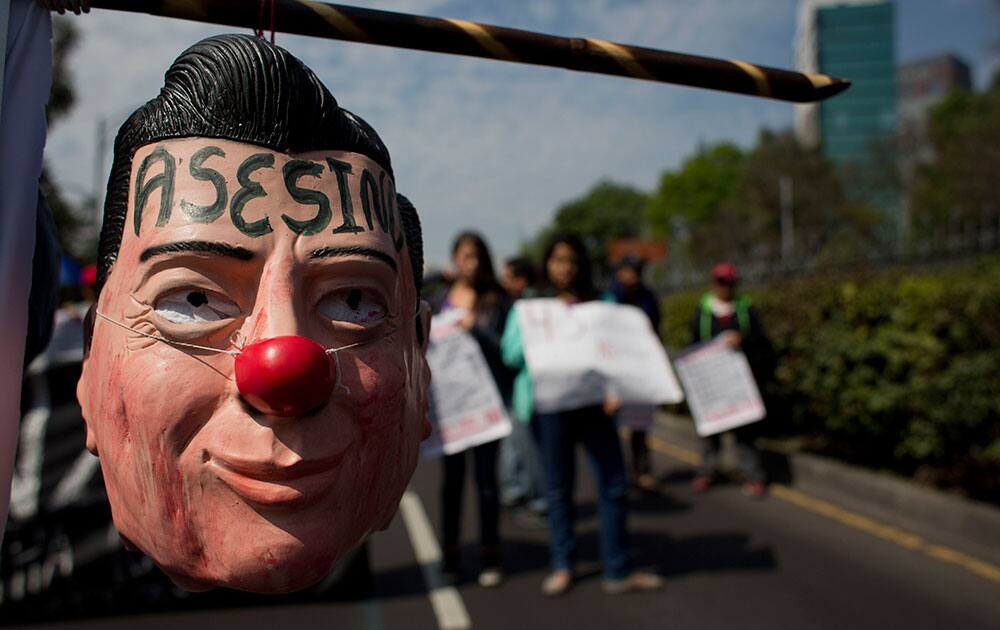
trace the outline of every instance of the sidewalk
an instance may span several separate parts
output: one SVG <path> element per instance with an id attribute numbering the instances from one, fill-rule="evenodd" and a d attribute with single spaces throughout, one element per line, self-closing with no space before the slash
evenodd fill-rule
<path id="1" fill-rule="evenodd" d="M 762 448 L 764 460 L 773 480 L 866 516 L 889 524 L 938 544 L 946 545 L 996 564 L 1000 564 L 1000 508 L 919 485 L 887 473 L 880 473 L 821 456 L 805 453 L 789 453 Z M 651 433 L 673 446 L 697 453 L 701 453 L 701 443 L 689 418 L 660 413 L 657 417 Z M 728 440 L 724 440 L 723 466 L 732 460 Z"/>

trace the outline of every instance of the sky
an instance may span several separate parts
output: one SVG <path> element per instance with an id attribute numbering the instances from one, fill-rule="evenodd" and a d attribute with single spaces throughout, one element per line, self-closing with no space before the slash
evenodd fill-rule
<path id="1" fill-rule="evenodd" d="M 673 169 L 701 145 L 725 140 L 750 147 L 761 129 L 790 128 L 794 105 L 751 97 L 549 68 L 277 34 L 277 42 L 309 64 L 343 106 L 366 119 L 377 130 L 391 152 L 398 190 L 415 202 L 424 226 L 428 266 L 447 264 L 452 236 L 465 229 L 479 229 L 491 244 L 495 258 L 507 257 L 551 219 L 559 205 L 583 194 L 602 178 L 653 190 L 665 169 Z M 601 38 L 628 44 L 792 68 L 797 0 L 339 0 L 357 6 L 463 19 L 565 36 Z M 167 67 L 181 51 L 201 38 L 235 29 L 128 13 L 94 10 L 88 15 L 70 18 L 79 26 L 81 41 L 71 61 L 77 100 L 73 113 L 51 130 L 46 151 L 48 166 L 71 199 L 91 194 L 106 181 L 114 132 L 129 113 L 157 94 Z M 976 86 L 983 87 L 1000 66 L 1000 0 L 896 0 L 897 59 L 900 63 L 943 52 L 956 53 L 972 65 Z M 106 120 L 106 154 L 97 158 L 99 124 Z"/>

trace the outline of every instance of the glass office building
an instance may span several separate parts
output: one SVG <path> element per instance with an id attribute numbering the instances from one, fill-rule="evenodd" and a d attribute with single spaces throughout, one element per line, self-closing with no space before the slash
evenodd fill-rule
<path id="1" fill-rule="evenodd" d="M 799 26 L 796 49 L 796 65 L 801 69 L 851 79 L 852 87 L 843 94 L 817 105 L 802 106 L 797 114 L 796 129 L 800 140 L 811 146 L 819 145 L 823 154 L 836 163 L 865 160 L 872 141 L 894 137 L 896 129 L 896 73 L 894 27 L 894 5 L 890 2 L 863 0 L 804 0 L 800 3 Z"/>
<path id="2" fill-rule="evenodd" d="M 795 128 L 798 139 L 807 146 L 819 146 L 822 154 L 854 176 L 872 173 L 895 161 L 894 143 L 897 126 L 897 92 L 893 3 L 881 0 L 800 0 L 795 54 L 797 68 L 810 72 L 818 72 L 849 79 L 853 84 L 846 92 L 815 105 L 797 106 Z M 884 209 L 890 224 L 897 209 L 896 195 L 885 185 L 873 181 L 865 184 L 858 181 L 852 189 L 857 199 Z"/>

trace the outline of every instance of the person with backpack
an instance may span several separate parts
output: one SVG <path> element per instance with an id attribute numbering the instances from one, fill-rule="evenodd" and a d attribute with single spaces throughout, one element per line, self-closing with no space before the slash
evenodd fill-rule
<path id="1" fill-rule="evenodd" d="M 739 278 L 736 266 L 726 261 L 714 266 L 711 272 L 712 290 L 702 296 L 692 322 L 692 337 L 696 343 L 703 343 L 721 337 L 729 347 L 741 350 L 746 356 L 758 388 L 763 392 L 773 375 L 774 352 L 748 296 L 736 292 Z M 749 496 L 760 497 L 766 493 L 766 476 L 759 452 L 753 444 L 760 427 L 760 422 L 733 429 L 737 459 L 737 466 L 744 479 L 743 492 Z M 706 437 L 703 442 L 703 460 L 693 481 L 693 489 L 699 493 L 707 490 L 714 484 L 718 471 L 722 433 Z"/>

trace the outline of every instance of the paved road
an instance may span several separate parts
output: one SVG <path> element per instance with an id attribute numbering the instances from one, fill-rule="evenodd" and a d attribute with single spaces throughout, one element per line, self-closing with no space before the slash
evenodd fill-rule
<path id="1" fill-rule="evenodd" d="M 436 589 L 434 555 L 436 540 L 419 534 L 424 513 L 433 532 L 438 531 L 440 465 L 435 462 L 420 465 L 404 508 L 389 530 L 374 538 L 370 552 L 376 598 L 361 602 L 270 607 L 65 624 L 49 627 L 102 628 L 175 628 L 195 625 L 216 628 L 428 628 L 461 627 L 466 619 L 476 629 L 593 628 L 852 628 L 1000 628 L 1000 577 L 990 574 L 991 566 L 945 561 L 906 546 L 906 536 L 873 536 L 871 522 L 792 490 L 780 490 L 763 501 L 746 498 L 736 486 L 723 486 L 697 497 L 689 489 L 692 454 L 659 441 L 654 464 L 665 480 L 663 494 L 633 496 L 630 526 L 636 565 L 661 571 L 668 585 L 658 593 L 612 597 L 601 593 L 597 543 L 597 521 L 589 472 L 581 460 L 579 486 L 580 578 L 575 588 L 563 598 L 549 599 L 539 594 L 539 585 L 546 572 L 546 532 L 505 513 L 502 524 L 508 579 L 500 589 L 486 590 L 475 585 L 474 510 L 467 509 L 467 579 L 455 589 Z M 470 487 L 466 501 L 475 502 Z"/>

